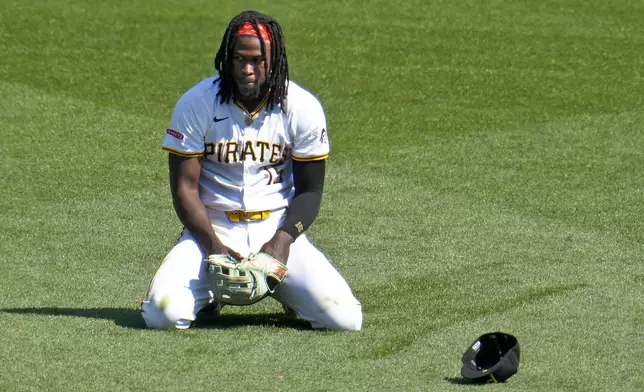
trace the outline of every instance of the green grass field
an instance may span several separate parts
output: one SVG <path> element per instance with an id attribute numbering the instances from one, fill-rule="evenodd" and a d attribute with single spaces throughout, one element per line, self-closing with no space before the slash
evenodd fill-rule
<path id="1" fill-rule="evenodd" d="M 559 0 L 351 1 L 333 2 L 159 0 L 51 1 L 0 0 L 0 236 L 0 391 L 470 391 L 473 387 L 460 382 L 460 355 L 479 334 L 499 330 L 514 334 L 522 345 L 520 372 L 505 384 L 480 387 L 512 391 L 643 391 L 644 387 L 644 121 L 644 5 L 641 1 Z M 167 181 L 167 157 L 159 147 L 177 97 L 213 71 L 212 62 L 228 20 L 243 9 L 256 9 L 276 16 L 285 30 L 292 78 L 316 94 L 326 107 L 332 149 L 322 210 L 309 234 L 345 276 L 364 306 L 364 329 L 359 333 L 314 332 L 283 316 L 278 304 L 270 299 L 251 307 L 225 308 L 218 323 L 181 332 L 145 330 L 137 308 L 156 269 L 182 229 L 172 209 Z"/>

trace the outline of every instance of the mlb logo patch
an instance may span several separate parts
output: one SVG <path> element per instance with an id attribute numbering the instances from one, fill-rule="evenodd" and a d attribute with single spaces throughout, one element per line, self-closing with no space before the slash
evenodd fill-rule
<path id="1" fill-rule="evenodd" d="M 327 140 L 326 135 L 326 130 L 327 129 L 323 128 L 320 135 L 319 141 L 321 144 L 325 144 Z"/>
<path id="2" fill-rule="evenodd" d="M 184 139 L 184 135 L 176 131 L 171 129 L 167 129 L 167 134 L 179 140 L 183 140 Z"/>

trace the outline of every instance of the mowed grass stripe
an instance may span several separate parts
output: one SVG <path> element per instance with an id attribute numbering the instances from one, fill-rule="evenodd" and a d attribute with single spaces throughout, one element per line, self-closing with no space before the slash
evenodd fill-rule
<path id="1" fill-rule="evenodd" d="M 391 155 L 401 158 L 411 149 L 420 160 L 363 161 L 332 166 L 330 172 L 339 192 L 331 194 L 327 206 L 328 234 L 340 231 L 338 238 L 324 245 L 332 248 L 344 238 L 343 243 L 369 245 L 367 252 L 358 245 L 344 252 L 361 255 L 359 264 L 382 273 L 366 275 L 355 268 L 355 276 L 370 280 L 369 290 L 360 293 L 367 299 L 367 318 L 374 324 L 387 323 L 393 327 L 380 336 L 381 345 L 368 350 L 376 358 L 415 349 L 425 340 L 431 348 L 442 335 L 433 330 L 451 327 L 440 323 L 449 320 L 461 326 L 458 337 L 465 341 L 478 330 L 509 329 L 526 336 L 529 345 L 557 349 L 552 337 L 582 336 L 586 339 L 561 342 L 563 352 L 536 354 L 531 365 L 541 369 L 559 361 L 577 369 L 565 350 L 611 359 L 617 363 L 626 364 L 630 355 L 638 355 L 630 344 L 640 338 L 644 312 L 641 303 L 641 231 L 632 229 L 641 226 L 641 172 L 635 170 L 643 156 L 632 148 L 633 139 L 641 137 L 635 130 L 641 114 L 632 112 L 622 114 L 572 117 L 557 122 L 533 124 L 524 130 L 505 130 L 436 139 L 449 151 L 436 155 L 430 145 L 397 148 Z M 571 388 L 575 378 L 559 367 L 547 384 L 553 390 Z M 633 375 L 621 380 L 636 385 L 635 366 L 626 365 L 611 373 L 617 377 L 629 368 Z M 512 319 L 508 312 L 519 318 L 524 311 L 534 314 L 529 325 Z M 582 210 L 597 209 L 599 201 L 606 211 L 596 218 Z M 349 218 L 357 211 L 366 212 L 360 224 Z M 577 371 L 591 378 L 593 370 L 585 365 Z M 609 330 L 620 336 L 606 343 L 605 332 Z M 355 194 L 369 194 L 369 203 L 365 206 Z M 400 170 L 387 171 L 386 164 L 396 161 Z M 376 284 L 389 279 L 395 274 L 397 284 Z M 598 390 L 611 390 L 611 386 L 594 383 Z M 419 337 L 425 327 L 430 330 L 429 337 Z M 538 176 L 524 174 L 538 169 Z M 588 155 L 589 150 L 597 154 L 597 158 Z M 396 306 L 381 306 L 397 301 Z M 343 268 L 352 268 L 349 260 Z M 368 176 L 375 171 L 379 177 Z M 482 323 L 483 328 L 471 328 Z"/>
<path id="2" fill-rule="evenodd" d="M 550 1 L 532 4 L 502 1 L 470 1 L 396 4 L 375 0 L 367 4 L 255 3 L 276 15 L 286 28 L 293 76 L 320 96 L 328 112 L 332 152 L 322 214 L 309 234 L 342 270 L 365 307 L 365 329 L 356 335 L 302 331 L 280 320 L 278 305 L 270 301 L 254 307 L 224 309 L 225 323 L 179 333 L 141 330 L 136 305 L 158 263 L 170 247 L 180 229 L 169 203 L 165 157 L 157 146 L 176 97 L 212 70 L 212 56 L 235 5 L 216 5 L 195 1 L 154 4 L 123 2 L 95 5 L 80 1 L 28 5 L 14 1 L 5 2 L 16 16 L 0 28 L 0 47 L 8 60 L 0 63 L 0 105 L 4 128 L 2 148 L 3 203 L 3 264 L 0 324 L 7 327 L 0 341 L 0 362 L 8 364 L 0 376 L 0 390 L 208 390 L 225 386 L 232 390 L 247 390 L 238 373 L 269 390 L 463 390 L 457 381 L 461 351 L 480 333 L 500 329 L 516 333 L 523 347 L 521 374 L 498 388 L 519 391 L 630 391 L 644 388 L 639 373 L 642 309 L 642 161 L 641 62 L 634 48 L 642 41 L 641 5 L 627 2 Z M 42 128 L 43 145 L 32 140 Z"/>

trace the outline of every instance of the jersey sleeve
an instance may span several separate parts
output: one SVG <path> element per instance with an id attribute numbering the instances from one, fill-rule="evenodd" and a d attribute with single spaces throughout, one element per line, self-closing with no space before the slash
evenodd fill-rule
<path id="1" fill-rule="evenodd" d="M 293 142 L 292 159 L 298 161 L 315 161 L 327 159 L 329 152 L 329 145 L 325 115 L 323 108 L 318 99 L 309 94 L 306 98 L 299 101 L 293 116 L 294 139 Z"/>
<path id="2" fill-rule="evenodd" d="M 170 153 L 185 157 L 198 157 L 203 155 L 205 148 L 204 141 L 207 130 L 211 123 L 211 118 L 212 104 L 208 104 L 204 98 L 203 94 L 200 94 L 193 89 L 184 94 L 179 100 L 176 105 L 170 122 L 163 140 L 162 149 Z"/>

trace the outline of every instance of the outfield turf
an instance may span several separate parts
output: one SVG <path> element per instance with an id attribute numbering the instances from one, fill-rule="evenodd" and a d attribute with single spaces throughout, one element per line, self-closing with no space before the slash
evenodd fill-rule
<path id="1" fill-rule="evenodd" d="M 453 0 L 393 2 L 380 0 L 320 2 L 314 0 L 218 2 L 195 0 L 48 1 L 0 0 L 0 328 L 0 391 L 471 391 L 460 379 L 460 355 L 482 333 L 499 330 L 514 334 L 522 345 L 520 372 L 503 385 L 481 387 L 512 391 L 642 391 L 644 354 L 644 78 L 644 2 L 624 0 Z M 144 330 L 138 307 L 151 277 L 182 229 L 172 209 L 167 182 L 167 157 L 159 147 L 175 101 L 186 89 L 213 72 L 212 61 L 229 18 L 245 8 L 274 14 L 285 30 L 292 78 L 319 96 L 326 110 L 332 147 L 322 210 L 309 235 L 340 269 L 364 306 L 364 329 L 358 333 L 315 332 L 282 315 L 282 309 L 271 299 L 251 307 L 225 308 L 219 323 L 181 332 Z"/>

